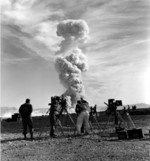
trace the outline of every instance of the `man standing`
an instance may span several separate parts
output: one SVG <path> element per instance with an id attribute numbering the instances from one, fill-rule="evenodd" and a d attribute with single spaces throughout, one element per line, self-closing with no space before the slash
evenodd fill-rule
<path id="1" fill-rule="evenodd" d="M 50 136 L 54 138 L 56 137 L 55 133 L 55 129 L 57 118 L 55 114 L 55 105 L 52 104 L 51 106 L 49 115 L 50 119 Z"/>
<path id="2" fill-rule="evenodd" d="M 56 123 L 59 117 L 60 112 L 61 110 L 59 102 L 60 104 L 60 99 L 57 95 L 57 97 L 51 97 L 51 103 L 49 105 L 51 106 L 49 111 L 50 123 L 50 136 L 54 138 L 56 137 L 55 133 L 55 129 Z"/>
<path id="3" fill-rule="evenodd" d="M 88 135 L 90 133 L 89 118 L 89 107 L 88 102 L 82 99 L 80 99 L 82 100 L 77 102 L 76 112 L 78 113 L 77 122 L 77 134 L 81 134 L 81 128 L 84 123 L 85 126 L 85 130 Z"/>
<path id="4" fill-rule="evenodd" d="M 31 139 L 31 140 L 35 139 L 33 137 L 33 126 L 32 119 L 31 115 L 33 110 L 32 105 L 30 103 L 30 99 L 26 99 L 26 102 L 20 106 L 19 111 L 20 114 L 22 119 L 23 131 L 24 139 L 26 139 L 27 129 L 27 125 L 29 128 Z"/>

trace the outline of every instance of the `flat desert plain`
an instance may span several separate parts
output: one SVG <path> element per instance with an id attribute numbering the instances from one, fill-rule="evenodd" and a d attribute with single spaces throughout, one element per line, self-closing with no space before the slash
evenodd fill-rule
<path id="1" fill-rule="evenodd" d="M 32 119 L 35 126 L 34 134 L 35 140 L 30 141 L 30 139 L 24 140 L 22 134 L 21 135 L 22 130 L 21 121 L 15 122 L 7 122 L 3 120 L 1 122 L 1 161 L 46 161 L 44 160 L 52 161 L 150 161 L 150 136 L 148 135 L 150 128 L 150 115 L 140 115 L 132 117 L 135 123 L 136 127 L 142 128 L 144 134 L 146 134 L 143 139 L 124 140 L 120 140 L 115 136 L 108 134 L 106 129 L 105 137 L 101 135 L 99 127 L 94 123 L 94 129 L 90 135 L 76 136 L 75 137 L 73 127 L 65 127 L 64 130 L 65 136 L 63 136 L 59 127 L 56 131 L 58 137 L 54 139 L 49 137 L 49 125 L 48 118 L 44 117 L 47 119 L 47 124 L 41 119 Z M 98 123 L 102 126 L 102 121 Z M 29 139 L 29 133 L 28 136 Z"/>

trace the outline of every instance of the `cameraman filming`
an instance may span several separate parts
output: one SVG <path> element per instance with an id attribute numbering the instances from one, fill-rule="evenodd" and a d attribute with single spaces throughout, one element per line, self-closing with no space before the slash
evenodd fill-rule
<path id="1" fill-rule="evenodd" d="M 77 128 L 77 134 L 80 135 L 81 133 L 81 129 L 82 125 L 85 125 L 85 129 L 87 134 L 89 134 L 90 130 L 89 121 L 89 105 L 87 101 L 86 101 L 82 98 L 80 98 L 82 99 L 77 101 L 76 110 L 77 115 L 78 113 L 77 122 L 77 126 L 76 124 Z"/>
<path id="2" fill-rule="evenodd" d="M 60 107 L 59 103 L 59 99 L 61 98 L 58 97 L 52 97 L 51 99 L 51 103 L 49 105 L 51 106 L 49 111 L 50 123 L 50 136 L 54 138 L 56 137 L 55 132 L 55 128 L 57 120 L 59 116 L 60 111 L 59 107 Z"/>

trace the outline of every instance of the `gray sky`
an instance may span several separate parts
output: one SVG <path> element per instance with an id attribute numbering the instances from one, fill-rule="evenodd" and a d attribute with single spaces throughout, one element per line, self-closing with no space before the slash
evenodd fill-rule
<path id="1" fill-rule="evenodd" d="M 47 107 L 51 96 L 57 95 L 61 95 L 65 90 L 58 78 L 58 74 L 54 66 L 55 59 L 56 57 L 55 52 L 59 50 L 59 45 L 62 39 L 56 35 L 57 24 L 61 21 L 68 19 L 84 19 L 88 24 L 90 31 L 90 40 L 85 44 L 80 46 L 83 52 L 88 57 L 89 70 L 82 75 L 83 83 L 85 87 L 85 92 L 87 100 L 89 101 L 91 105 L 97 104 L 101 106 L 110 98 L 122 99 L 124 104 L 145 103 L 150 103 L 150 48 L 150 2 L 147 0 L 96 0 L 41 0 L 4 0 L 1 8 L 2 18 L 1 23 L 2 27 L 1 36 L 2 49 L 1 62 L 1 86 L 2 90 L 1 97 L 1 106 L 14 106 L 18 107 L 26 98 L 30 98 L 34 107 Z"/>

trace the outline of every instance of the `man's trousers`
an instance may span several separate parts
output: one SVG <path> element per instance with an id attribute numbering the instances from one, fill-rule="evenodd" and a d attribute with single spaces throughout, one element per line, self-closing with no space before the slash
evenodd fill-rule
<path id="1" fill-rule="evenodd" d="M 29 131 L 31 135 L 32 138 L 33 134 L 33 123 L 31 118 L 29 117 L 25 117 L 27 118 L 22 118 L 23 129 L 23 133 L 26 137 L 27 131 L 27 127 L 29 127 Z"/>
<path id="2" fill-rule="evenodd" d="M 77 119 L 77 133 L 80 134 L 81 132 L 81 128 L 84 123 L 86 133 L 89 133 L 90 132 L 89 119 L 89 113 L 86 109 L 85 111 L 82 111 L 79 115 Z"/>

